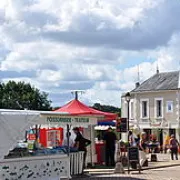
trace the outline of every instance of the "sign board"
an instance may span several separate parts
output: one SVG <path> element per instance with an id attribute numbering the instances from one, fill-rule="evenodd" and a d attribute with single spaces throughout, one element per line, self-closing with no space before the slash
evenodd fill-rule
<path id="1" fill-rule="evenodd" d="M 121 118 L 120 128 L 120 132 L 124 133 L 127 132 L 127 118 Z"/>
<path id="2" fill-rule="evenodd" d="M 139 162 L 139 151 L 138 147 L 131 147 L 129 148 L 128 149 L 128 156 L 130 163 L 131 161 L 135 161 Z"/>
<path id="3" fill-rule="evenodd" d="M 74 117 L 76 118 L 70 117 L 64 117 L 52 116 L 48 116 L 47 119 L 47 123 L 66 123 L 68 124 L 71 123 L 69 124 L 74 123 L 87 123 L 91 122 L 89 120 L 89 118 L 85 117 Z"/>
<path id="4" fill-rule="evenodd" d="M 151 128 L 155 127 L 160 128 L 161 127 L 161 123 L 150 123 L 150 127 L 153 127 Z"/>
<path id="5" fill-rule="evenodd" d="M 152 128 L 161 128 L 161 125 L 163 121 L 163 119 L 153 119 L 152 121 L 151 119 L 150 126 Z"/>
<path id="6" fill-rule="evenodd" d="M 139 173 L 141 173 L 141 167 L 139 161 L 139 148 L 137 147 L 129 147 L 128 150 L 128 174 L 131 170 L 130 169 L 130 163 L 132 168 L 134 166 L 135 169 L 133 170 L 137 170 L 137 164 L 139 164 L 139 168 L 138 169 Z"/>
<path id="7" fill-rule="evenodd" d="M 28 137 L 29 140 L 36 140 L 36 135 L 34 134 L 29 134 Z"/>

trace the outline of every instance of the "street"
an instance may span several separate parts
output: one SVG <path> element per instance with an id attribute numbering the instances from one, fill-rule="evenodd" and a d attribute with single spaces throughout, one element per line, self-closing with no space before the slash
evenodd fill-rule
<path id="1" fill-rule="evenodd" d="M 127 172 L 124 174 L 110 174 L 110 173 L 102 175 L 94 175 L 88 178 L 79 178 L 81 177 L 74 178 L 78 180 L 79 179 L 83 180 L 84 179 L 88 179 L 105 180 L 111 179 L 114 180 L 119 180 L 117 179 L 124 180 L 179 180 L 180 178 L 180 166 L 175 166 L 177 167 L 171 167 L 159 169 L 149 170 L 142 171 L 142 173 L 140 174 L 137 172 L 133 172 L 130 174 L 127 173 Z"/>

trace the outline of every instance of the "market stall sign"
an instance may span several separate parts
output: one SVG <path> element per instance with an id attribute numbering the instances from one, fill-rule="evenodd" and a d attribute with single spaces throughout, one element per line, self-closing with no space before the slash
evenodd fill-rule
<path id="1" fill-rule="evenodd" d="M 56 117 L 51 116 L 47 117 L 47 122 L 50 123 L 89 123 L 89 118 L 77 117 L 78 118 L 64 117 Z"/>

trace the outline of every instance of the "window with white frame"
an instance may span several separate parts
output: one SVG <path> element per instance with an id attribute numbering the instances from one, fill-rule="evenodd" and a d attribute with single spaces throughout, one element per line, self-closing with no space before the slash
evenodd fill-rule
<path id="1" fill-rule="evenodd" d="M 155 114 L 157 118 L 162 118 L 163 116 L 163 99 L 161 98 L 157 99 L 155 99 Z"/>
<path id="2" fill-rule="evenodd" d="M 172 113 L 173 111 L 173 101 L 167 101 L 166 104 L 166 109 L 167 113 Z"/>
<path id="3" fill-rule="evenodd" d="M 148 118 L 149 116 L 149 100 L 145 99 L 143 100 L 141 100 L 141 118 Z"/>

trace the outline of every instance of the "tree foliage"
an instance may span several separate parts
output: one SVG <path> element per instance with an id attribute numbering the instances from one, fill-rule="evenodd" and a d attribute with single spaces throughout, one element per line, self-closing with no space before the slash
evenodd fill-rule
<path id="1" fill-rule="evenodd" d="M 1 93 L 0 100 L 0 108 L 7 109 L 19 109 L 38 110 L 50 110 L 51 108 L 51 102 L 52 101 L 48 100 L 48 94 L 44 92 L 40 92 L 40 90 L 30 85 L 32 84 L 28 83 L 22 82 L 9 81 L 9 82 L 0 84 L 0 95 Z"/>
<path id="2" fill-rule="evenodd" d="M 100 103 L 96 103 L 91 107 L 93 108 L 104 112 L 117 113 L 120 117 L 121 113 L 121 109 L 120 108 L 108 105 L 101 105 Z"/>

